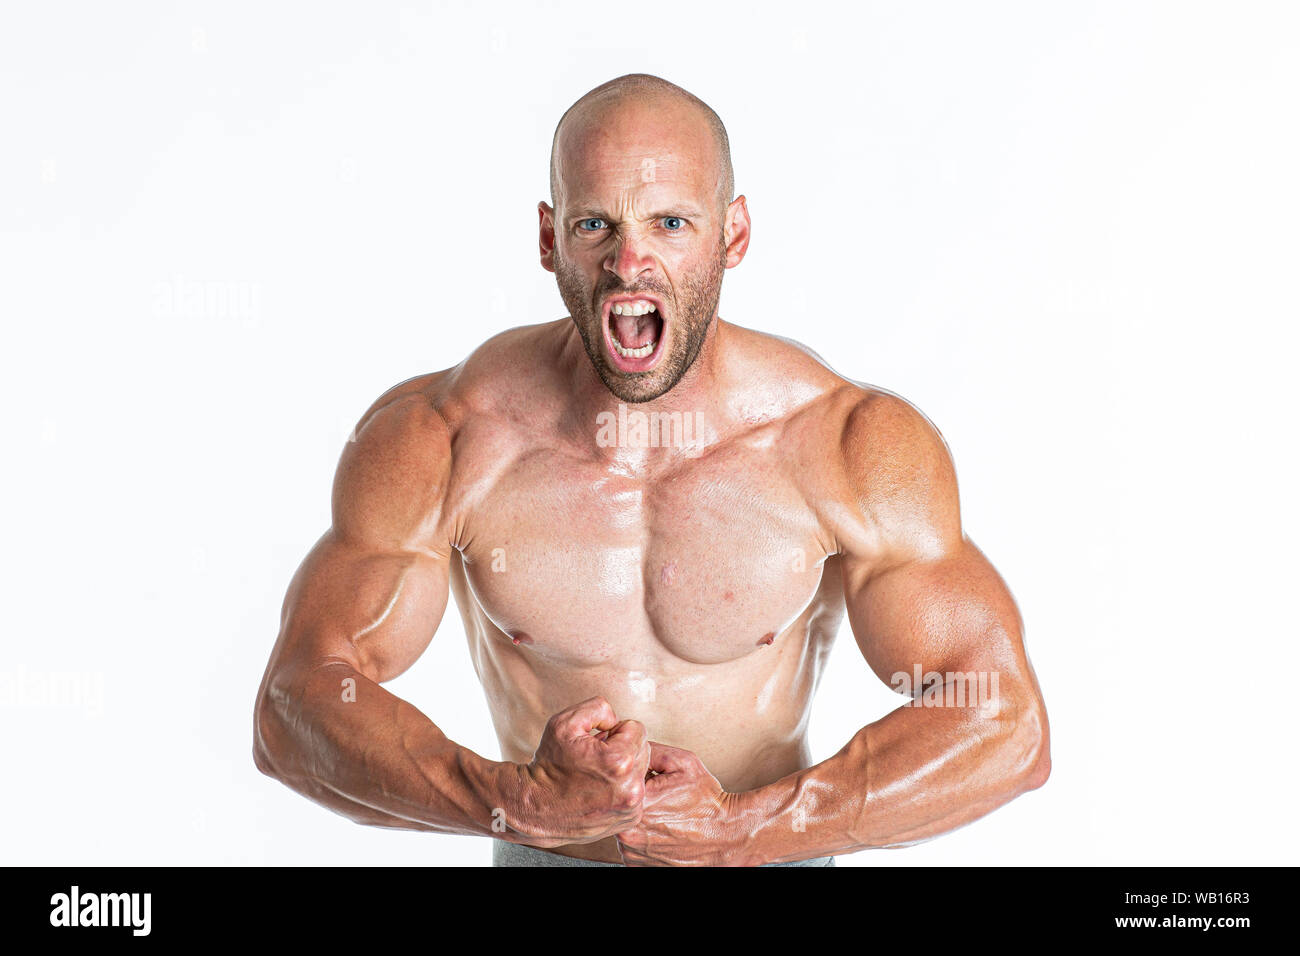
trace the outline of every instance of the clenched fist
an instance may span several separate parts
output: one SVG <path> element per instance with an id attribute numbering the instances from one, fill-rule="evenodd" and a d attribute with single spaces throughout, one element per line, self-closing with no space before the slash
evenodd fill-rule
<path id="1" fill-rule="evenodd" d="M 523 768 L 516 830 L 525 835 L 522 842 L 545 848 L 597 841 L 633 826 L 640 820 L 650 753 L 645 727 L 636 720 L 619 720 L 606 699 L 597 696 L 566 709 L 550 717 L 532 761 Z"/>
<path id="2" fill-rule="evenodd" d="M 618 847 L 625 864 L 632 866 L 693 865 L 753 865 L 745 845 L 747 835 L 746 824 L 736 805 L 738 795 L 725 792 L 697 755 L 690 751 L 652 742 L 650 768 L 655 774 L 647 783 L 641 819 L 636 825 L 618 834 Z"/>

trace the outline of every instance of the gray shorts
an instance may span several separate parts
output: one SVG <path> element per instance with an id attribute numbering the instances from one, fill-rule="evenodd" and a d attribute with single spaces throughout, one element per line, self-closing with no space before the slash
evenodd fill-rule
<path id="1" fill-rule="evenodd" d="M 606 866 L 617 867 L 621 864 L 584 860 L 566 856 L 527 846 L 509 843 L 499 839 L 493 841 L 492 867 L 577 867 L 590 866 L 595 867 Z M 767 866 L 831 867 L 835 866 L 833 856 L 815 858 L 785 863 L 763 864 Z"/>

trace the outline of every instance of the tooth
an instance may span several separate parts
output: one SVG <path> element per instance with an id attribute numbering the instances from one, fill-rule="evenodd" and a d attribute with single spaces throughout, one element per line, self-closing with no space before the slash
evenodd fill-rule
<path id="1" fill-rule="evenodd" d="M 643 300 L 621 302 L 613 304 L 610 311 L 612 315 L 642 316 L 657 311 L 654 304 Z"/>
<path id="2" fill-rule="evenodd" d="M 640 358 L 645 357 L 652 353 L 657 345 L 657 340 L 649 343 L 639 348 L 627 349 L 623 347 L 616 341 L 613 342 L 614 348 L 621 356 L 631 358 Z"/>

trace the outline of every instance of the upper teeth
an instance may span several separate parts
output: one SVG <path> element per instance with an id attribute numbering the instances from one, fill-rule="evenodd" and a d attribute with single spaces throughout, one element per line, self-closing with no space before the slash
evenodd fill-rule
<path id="1" fill-rule="evenodd" d="M 640 316 L 655 311 L 655 307 L 652 303 L 642 300 L 635 301 L 615 303 L 611 310 L 612 314 L 621 315 Z"/>

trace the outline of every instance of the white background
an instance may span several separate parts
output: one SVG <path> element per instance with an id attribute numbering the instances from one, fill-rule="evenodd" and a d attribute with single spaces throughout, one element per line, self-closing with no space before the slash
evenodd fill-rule
<path id="1" fill-rule="evenodd" d="M 802 3 L 771 9 L 692 3 L 421 3 L 6 4 L 0 18 L 0 385 L 3 401 L 3 656 L 0 660 L 0 862 L 45 864 L 487 863 L 488 840 L 367 829 L 329 813 L 255 771 L 251 756 L 252 705 L 290 574 L 327 523 L 332 470 L 354 419 L 392 383 L 455 364 L 493 332 L 564 315 L 553 277 L 537 265 L 535 202 L 546 197 L 549 136 L 561 112 L 584 91 L 622 72 L 653 71 L 704 97 L 729 125 L 737 179 L 755 222 L 749 256 L 724 282 L 724 317 L 808 343 L 843 374 L 900 392 L 937 422 L 955 453 L 967 528 L 1014 588 L 1050 714 L 1054 768 L 1047 786 L 956 832 L 915 848 L 840 857 L 840 865 L 1281 863 L 1295 860 L 1295 362 L 1297 309 L 1300 29 L 1295 5 L 1258 3 Z M 456 612 L 450 608 L 428 653 L 392 687 L 478 753 L 499 756 Z M 867 669 L 845 628 L 816 702 L 812 739 L 819 760 L 899 702 Z M 78 694 L 42 703 L 31 689 L 64 673 L 81 681 Z"/>

